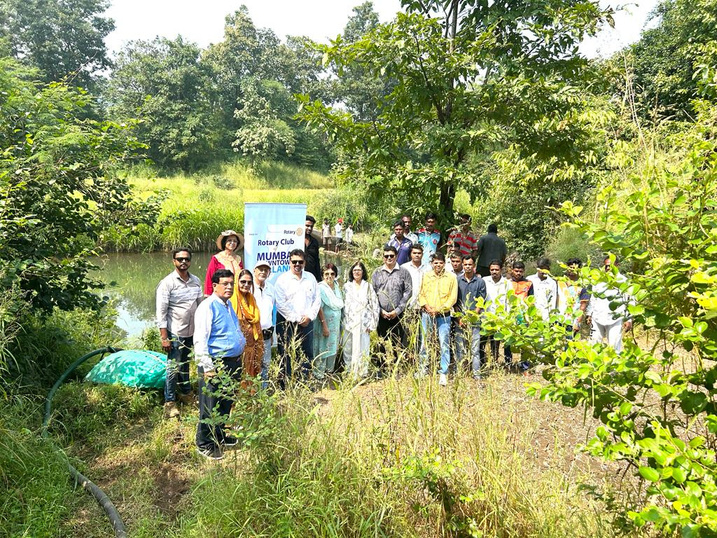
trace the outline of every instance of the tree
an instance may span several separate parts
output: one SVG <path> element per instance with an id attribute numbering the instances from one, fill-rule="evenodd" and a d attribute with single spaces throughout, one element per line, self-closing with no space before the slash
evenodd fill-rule
<path id="1" fill-rule="evenodd" d="M 101 16 L 110 4 L 105 0 L 4 0 L 0 5 L 0 42 L 4 42 L 7 52 L 27 65 L 37 67 L 40 71 L 42 80 L 46 82 L 67 80 L 69 84 L 87 88 L 92 85 L 95 72 L 111 67 L 104 39 L 114 28 L 114 20 Z"/>
<path id="2" fill-rule="evenodd" d="M 151 41 L 138 41 L 130 43 L 118 56 L 116 68 L 113 72 L 106 95 L 111 117 L 122 122 L 135 118 L 142 120 L 136 130 L 137 137 L 148 146 L 148 156 L 161 167 L 169 169 L 178 168 L 186 171 L 195 169 L 208 161 L 217 149 L 219 138 L 220 116 L 213 106 L 213 88 L 211 67 L 199 61 L 200 51 L 197 45 L 187 42 L 180 36 L 173 40 L 158 37 Z"/>
<path id="3" fill-rule="evenodd" d="M 326 130 L 352 160 L 361 164 L 360 172 L 350 165 L 343 168 L 343 175 L 364 181 L 370 188 L 414 200 L 413 210 L 438 209 L 452 220 L 454 200 L 459 185 L 475 200 L 485 192 L 487 185 L 475 183 L 469 159 L 488 154 L 496 147 L 514 146 L 522 155 L 555 160 L 558 167 L 581 160 L 580 142 L 587 136 L 573 121 L 584 104 L 576 88 L 585 82 L 587 62 L 578 54 L 577 46 L 584 36 L 595 31 L 600 20 L 610 14 L 599 9 L 597 2 L 586 0 L 556 0 L 492 2 L 404 0 L 407 13 L 399 14 L 394 21 L 377 27 L 355 43 L 346 43 L 340 38 L 322 50 L 340 78 L 347 67 L 358 65 L 374 78 L 396 81 L 388 95 L 378 97 L 376 107 L 379 113 L 375 120 L 364 120 L 342 109 L 333 109 L 304 97 L 301 116 L 312 126 Z"/>
<path id="4" fill-rule="evenodd" d="M 612 61 L 616 67 L 622 69 L 627 65 L 630 84 L 637 98 L 639 112 L 646 117 L 688 119 L 695 115 L 691 102 L 700 95 L 701 72 L 712 70 L 717 63 L 717 47 L 713 38 L 717 33 L 717 0 L 663 0 L 651 15 L 659 21 L 658 25 L 643 32 L 640 40 L 615 57 Z"/>
<path id="5" fill-rule="evenodd" d="M 0 281 L 3 287 L 22 290 L 35 309 L 49 313 L 54 307 L 67 310 L 77 307 L 97 307 L 100 299 L 89 290 L 99 284 L 89 279 L 90 261 L 99 232 L 110 223 L 134 224 L 155 219 L 157 214 L 144 214 L 139 203 L 130 211 L 132 204 L 129 185 L 114 173 L 115 167 L 131 157 L 137 145 L 124 125 L 87 119 L 92 101 L 86 94 L 59 83 L 44 85 L 35 81 L 37 73 L 22 67 L 12 60 L 2 59 L 0 63 L 0 224 Z"/>

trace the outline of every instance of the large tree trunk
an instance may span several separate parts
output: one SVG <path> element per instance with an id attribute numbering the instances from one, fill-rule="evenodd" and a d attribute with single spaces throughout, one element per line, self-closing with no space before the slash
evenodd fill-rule
<path id="1" fill-rule="evenodd" d="M 441 187 L 439 206 L 439 211 L 445 216 L 453 220 L 453 212 L 456 188 L 455 184 L 451 182 L 452 183 L 444 183 Z"/>

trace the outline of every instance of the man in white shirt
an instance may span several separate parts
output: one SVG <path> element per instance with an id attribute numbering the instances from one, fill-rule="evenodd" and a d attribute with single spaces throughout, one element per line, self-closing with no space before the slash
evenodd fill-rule
<path id="1" fill-rule="evenodd" d="M 260 320 L 264 343 L 264 354 L 262 360 L 262 368 L 261 372 L 262 388 L 266 389 L 268 385 L 268 372 L 271 360 L 273 335 L 274 328 L 273 323 L 273 313 L 275 302 L 275 293 L 274 286 L 268 282 L 268 278 L 271 272 L 271 268 L 269 264 L 261 260 L 254 268 L 254 294 L 260 313 Z"/>
<path id="2" fill-rule="evenodd" d="M 549 275 L 551 262 L 546 258 L 540 258 L 537 263 L 537 273 L 526 278 L 532 282 L 535 299 L 535 305 L 544 321 L 548 321 L 552 312 L 557 308 L 558 289 L 556 281 Z"/>
<path id="3" fill-rule="evenodd" d="M 632 326 L 632 322 L 629 318 L 626 307 L 627 303 L 631 302 L 630 298 L 621 294 L 618 289 L 608 287 L 606 283 L 600 282 L 593 287 L 589 303 L 586 310 L 587 320 L 591 327 L 591 342 L 602 343 L 603 339 L 607 338 L 608 344 L 619 354 L 622 348 L 623 329 L 628 331 Z M 605 272 L 611 271 L 611 256 L 606 256 L 603 262 Z M 616 282 L 625 282 L 626 278 L 618 272 L 615 277 Z M 610 308 L 610 303 L 620 303 L 614 310 Z"/>
<path id="4" fill-rule="evenodd" d="M 420 307 L 418 303 L 418 295 L 420 291 L 423 275 L 427 272 L 432 270 L 431 266 L 422 265 L 423 247 L 420 243 L 414 243 L 411 248 L 409 261 L 401 265 L 401 268 L 405 269 L 409 272 L 412 282 L 412 292 L 408 302 L 406 310 L 404 314 L 404 325 L 409 333 L 409 342 L 415 342 L 414 347 L 416 351 L 420 349 L 421 343 L 421 326 Z"/>
<path id="5" fill-rule="evenodd" d="M 503 266 L 501 260 L 493 260 L 489 266 L 490 276 L 483 279 L 486 286 L 486 306 L 485 311 L 494 314 L 502 307 L 503 311 L 507 311 L 508 306 L 507 299 L 507 293 L 511 289 L 511 285 L 507 278 L 504 277 L 502 273 Z M 480 350 L 481 364 L 485 364 L 485 349 L 486 343 L 490 343 L 490 348 L 493 361 L 498 362 L 499 357 L 500 341 L 494 338 L 494 334 L 487 334 L 480 340 Z M 505 360 L 506 364 L 510 364 L 509 355 L 505 355 Z"/>
<path id="6" fill-rule="evenodd" d="M 180 414 L 176 404 L 177 399 L 186 404 L 194 402 L 194 396 L 191 391 L 189 368 L 189 355 L 193 346 L 194 316 L 196 309 L 203 297 L 202 284 L 198 277 L 189 273 L 192 255 L 190 249 L 185 247 L 173 250 L 173 261 L 175 270 L 160 281 L 156 290 L 156 320 L 160 335 L 163 350 L 167 353 L 167 369 L 165 387 L 165 418 L 178 418 Z"/>
<path id="7" fill-rule="evenodd" d="M 320 295 L 316 279 L 313 275 L 304 270 L 305 260 L 304 252 L 300 249 L 295 249 L 290 252 L 290 269 L 278 278 L 275 285 L 275 299 L 277 311 L 277 321 L 278 353 L 282 362 L 279 383 L 282 390 L 286 385 L 286 380 L 292 376 L 291 355 L 300 360 L 301 368 L 300 375 L 304 378 L 308 377 L 313 359 L 313 320 L 317 317 L 321 303 Z"/>

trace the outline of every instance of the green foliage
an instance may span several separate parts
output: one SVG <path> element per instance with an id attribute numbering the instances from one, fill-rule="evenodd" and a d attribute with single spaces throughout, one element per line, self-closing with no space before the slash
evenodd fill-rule
<path id="1" fill-rule="evenodd" d="M 528 10 L 521 2 L 479 3 L 454 0 L 447 2 L 404 2 L 407 12 L 391 23 L 380 25 L 354 43 L 338 39 L 322 49 L 326 61 L 342 77 L 344 72 L 358 68 L 368 76 L 393 82 L 390 93 L 374 96 L 378 117 L 369 121 L 342 110 L 333 110 L 305 95 L 302 99 L 301 117 L 314 127 L 325 130 L 347 156 L 338 172 L 345 176 L 362 182 L 375 192 L 391 192 L 412 202 L 410 209 L 417 214 L 433 208 L 452 220 L 454 196 L 459 188 L 469 191 L 472 201 L 484 194 L 487 185 L 475 181 L 468 160 L 473 155 L 488 155 L 495 149 L 515 144 L 522 157 L 533 156 L 539 160 L 557 159 L 561 164 L 581 162 L 584 158 L 577 143 L 587 136 L 572 119 L 581 112 L 581 101 L 575 98 L 576 86 L 584 83 L 586 62 L 577 54 L 577 45 L 583 36 L 594 31 L 605 12 L 601 12 L 596 2 L 573 0 L 548 0 L 532 4 Z"/>
<path id="2" fill-rule="evenodd" d="M 11 404 L 0 398 L 0 525 L 4 536 L 52 536 L 69 515 L 67 498 L 73 494 L 73 487 L 68 477 L 65 460 L 48 441 L 40 439 L 37 433 L 28 429 L 30 416 L 36 420 L 39 415 L 39 407 L 28 400 L 17 398 Z"/>
<path id="3" fill-rule="evenodd" d="M 119 385 L 96 385 L 80 382 L 63 384 L 53 399 L 53 414 L 50 426 L 52 433 L 61 437 L 64 445 L 72 443 L 92 444 L 109 435 L 109 431 L 115 428 L 125 428 L 127 424 L 133 424 L 147 417 L 163 399 L 158 391 L 143 391 Z"/>
<path id="4" fill-rule="evenodd" d="M 107 35 L 115 29 L 114 21 L 102 15 L 110 4 L 105 0 L 4 0 L 0 5 L 0 44 L 4 43 L 8 54 L 29 66 L 39 68 L 44 83 L 66 81 L 71 86 L 93 87 L 95 73 L 111 66 L 104 40 Z"/>
<path id="5" fill-rule="evenodd" d="M 582 208 L 566 203 L 562 209 L 576 227 L 604 251 L 615 253 L 634 269 L 627 280 L 617 279 L 617 273 L 583 269 L 583 282 L 602 283 L 621 292 L 616 304 L 625 304 L 628 296 L 635 298 L 626 304 L 635 326 L 648 332 L 636 342 L 628 341 L 620 356 L 610 348 L 572 340 L 565 350 L 564 335 L 553 319 L 544 323 L 530 305 L 524 315 L 531 323 L 526 326 L 496 316 L 485 325 L 549 365 L 543 373 L 547 383 L 531 387 L 533 393 L 568 406 L 584 406 L 603 423 L 583 450 L 611 461 L 622 461 L 646 482 L 645 498 L 626 514 L 638 528 L 649 524 L 668 532 L 680 532 L 684 536 L 709 536 L 717 532 L 717 468 L 714 445 L 717 440 L 717 405 L 714 399 L 717 351 L 717 202 L 717 108 L 697 103 L 700 114 L 697 124 L 687 131 L 673 134 L 663 142 L 675 158 L 668 165 L 648 158 L 642 172 L 603 189 L 598 198 L 600 211 L 593 221 L 580 218 Z"/>
<path id="6" fill-rule="evenodd" d="M 107 89 L 106 96 L 110 103 L 109 115 L 119 121 L 127 121 L 134 118 L 141 120 L 136 130 L 137 137 L 148 146 L 148 156 L 161 168 L 191 170 L 206 164 L 217 148 L 221 133 L 217 132 L 220 126 L 212 95 L 211 67 L 200 61 L 200 48 L 192 43 L 188 43 L 180 36 L 174 40 L 158 37 L 151 41 L 133 41 L 118 55 L 117 64 Z"/>
<path id="7" fill-rule="evenodd" d="M 621 71 L 627 66 L 629 74 L 628 84 L 635 94 L 638 113 L 646 117 L 689 119 L 694 117 L 696 111 L 690 103 L 702 93 L 709 94 L 714 88 L 714 68 L 717 64 L 717 51 L 714 44 L 714 37 L 717 32 L 717 2 L 713 0 L 662 0 L 653 13 L 653 17 L 658 20 L 657 26 L 644 31 L 640 40 L 610 61 Z M 625 86 L 624 77 L 620 77 L 618 87 Z"/>
<path id="8" fill-rule="evenodd" d="M 115 167 L 130 156 L 136 144 L 125 127 L 112 123 L 83 119 L 91 108 L 91 100 L 84 92 L 72 90 L 61 84 L 42 85 L 28 80 L 31 75 L 11 60 L 0 60 L 0 194 L 0 281 L 5 288 L 16 286 L 26 293 L 34 308 L 49 312 L 54 308 L 97 307 L 99 300 L 87 290 L 92 285 L 87 276 L 90 266 L 88 261 L 100 232 L 112 222 L 130 227 L 154 217 L 153 211 L 144 212 L 141 205 L 131 207 L 130 188 L 125 181 L 114 174 Z"/>

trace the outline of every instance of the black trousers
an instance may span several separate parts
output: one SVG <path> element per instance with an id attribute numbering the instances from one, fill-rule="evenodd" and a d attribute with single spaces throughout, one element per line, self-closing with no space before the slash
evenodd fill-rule
<path id="1" fill-rule="evenodd" d="M 224 384 L 223 381 L 229 379 L 238 383 L 241 378 L 241 364 L 240 357 L 231 357 L 233 358 L 218 359 L 214 362 L 219 366 L 218 375 L 205 379 L 203 368 L 198 367 L 199 417 L 196 436 L 196 443 L 199 448 L 214 448 L 222 443 L 226 435 L 224 429 L 226 419 L 230 413 L 233 402 L 234 389 Z"/>
<path id="2" fill-rule="evenodd" d="M 385 369 L 387 354 L 386 340 L 391 340 L 393 348 L 397 349 L 406 345 L 406 334 L 402 322 L 402 314 L 393 319 L 387 319 L 379 317 L 377 329 L 377 334 L 379 338 L 379 345 L 378 354 L 374 357 L 375 365 L 381 370 Z"/>
<path id="3" fill-rule="evenodd" d="M 303 327 L 296 322 L 287 321 L 281 314 L 277 313 L 277 322 L 276 326 L 278 343 L 278 352 L 280 363 L 279 384 L 280 388 L 285 389 L 287 380 L 292 377 L 292 370 L 291 355 L 300 363 L 299 377 L 304 379 L 308 377 L 314 357 L 313 346 L 313 322 L 309 322 L 307 326 Z"/>

